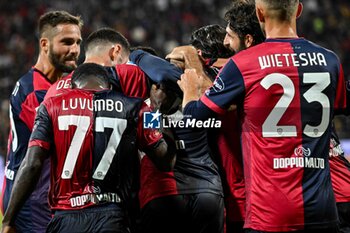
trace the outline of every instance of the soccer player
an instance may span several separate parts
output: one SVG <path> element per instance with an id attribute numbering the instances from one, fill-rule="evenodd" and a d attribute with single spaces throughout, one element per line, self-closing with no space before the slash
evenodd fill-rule
<path id="1" fill-rule="evenodd" d="M 247 232 L 309 232 L 326 233 L 336 232 L 337 216 L 334 195 L 332 188 L 327 157 L 329 149 L 330 127 L 334 108 L 339 109 L 345 108 L 345 90 L 342 69 L 338 58 L 334 53 L 297 36 L 296 29 L 296 19 L 302 11 L 302 6 L 298 0 L 279 1 L 275 0 L 256 0 L 256 12 L 262 29 L 265 33 L 267 40 L 263 43 L 242 51 L 233 56 L 220 72 L 211 88 L 198 101 L 196 84 L 198 76 L 194 70 L 186 70 L 179 83 L 184 92 L 183 104 L 184 114 L 199 119 L 205 119 L 224 112 L 231 104 L 237 104 L 242 117 L 242 143 L 246 191 L 246 211 L 245 228 L 248 228 Z"/>
<path id="2" fill-rule="evenodd" d="M 141 161 L 141 187 L 139 195 L 141 208 L 141 214 L 139 232 L 149 233 L 174 232 L 204 232 L 211 233 L 218 232 L 223 232 L 224 216 L 224 206 L 222 186 L 218 168 L 213 159 L 208 146 L 207 135 L 207 128 L 198 128 L 191 126 L 185 126 L 191 121 L 179 111 L 179 105 L 174 104 L 179 96 L 163 82 L 157 85 L 153 84 L 151 90 L 151 101 L 163 105 L 168 105 L 160 110 L 167 115 L 168 125 L 162 127 L 167 127 L 171 128 L 175 138 L 177 147 L 175 164 L 173 172 L 164 172 L 157 169 L 153 163 L 148 157 L 144 156 Z M 215 119 L 211 123 L 217 124 Z"/>
<path id="3" fill-rule="evenodd" d="M 117 85 L 125 95 L 134 97 L 147 98 L 149 97 L 149 92 L 150 88 L 147 77 L 140 68 L 133 64 L 129 61 L 130 47 L 129 43 L 123 35 L 116 31 L 110 28 L 101 28 L 91 33 L 84 42 L 85 52 L 85 59 L 84 63 L 94 63 L 111 68 L 107 68 L 111 76 L 111 80 Z M 70 89 L 70 80 L 72 73 L 61 80 L 52 85 L 45 98 L 48 98 Z"/>
<path id="4" fill-rule="evenodd" d="M 218 118 L 222 121 L 222 127 L 216 131 L 210 133 L 211 149 L 217 152 L 220 156 L 219 163 L 223 169 L 222 174 L 225 177 L 224 181 L 226 216 L 226 228 L 227 232 L 243 232 L 243 227 L 245 215 L 245 193 L 243 167 L 240 140 L 240 125 L 238 117 L 234 107 L 230 107 L 230 110 Z M 226 31 L 221 38 L 214 47 L 225 46 L 236 53 L 263 42 L 265 38 L 262 32 L 256 15 L 254 2 L 248 1 L 239 1 L 232 4 L 228 11 L 225 14 L 225 19 L 227 23 Z M 212 61 L 211 56 L 216 58 L 215 50 L 211 49 L 214 39 L 208 40 L 208 30 L 213 28 L 207 28 L 205 27 L 192 33 L 191 44 L 198 50 L 200 50 L 199 54 L 203 57 L 201 61 Z M 183 66 L 198 67 L 193 62 L 198 60 L 192 58 L 197 55 L 192 48 L 183 46 L 174 49 L 172 53 L 166 56 L 173 61 L 182 62 Z M 218 63 L 216 61 L 209 69 L 205 67 L 211 62 L 205 62 L 204 70 L 213 81 L 216 78 L 210 76 L 218 74 L 218 68 L 222 68 L 223 62 Z M 220 57 L 225 57 L 225 54 L 220 54 Z M 211 34 L 215 35 L 222 35 L 222 33 Z M 229 60 L 225 59 L 225 63 Z M 182 58 L 186 61 L 181 60 Z"/>
<path id="5" fill-rule="evenodd" d="M 5 233 L 12 230 L 14 218 L 20 207 L 33 188 L 36 183 L 46 157 L 50 155 L 51 163 L 51 177 L 49 201 L 51 207 L 55 214 L 47 229 L 48 232 L 129 232 L 125 223 L 126 217 L 125 206 L 130 194 L 130 189 L 134 176 L 134 172 L 138 170 L 137 164 L 138 160 L 137 148 L 143 149 L 159 170 L 170 171 L 174 165 L 175 145 L 170 138 L 156 130 L 142 128 L 142 113 L 149 110 L 143 103 L 143 99 L 127 97 L 110 89 L 108 73 L 102 66 L 92 63 L 86 63 L 79 66 L 72 75 L 72 90 L 61 95 L 52 97 L 44 101 L 39 108 L 34 127 L 29 144 L 29 148 L 15 182 L 9 205 L 3 220 L 3 229 Z"/>
<path id="6" fill-rule="evenodd" d="M 198 161 L 208 161 L 207 156 L 211 154 L 207 144 L 207 129 L 181 129 L 181 127 L 175 127 L 174 132 L 178 140 L 178 154 L 173 173 L 164 173 L 157 171 L 147 158 L 143 158 L 141 162 L 141 178 L 140 201 L 142 207 L 140 228 L 142 232 L 221 232 L 223 229 L 222 203 L 218 202 L 214 204 L 214 200 L 218 200 L 219 188 L 212 185 L 216 182 L 211 182 L 208 186 L 208 177 L 218 179 L 219 170 L 215 174 L 213 169 L 208 169 L 207 164 Z M 160 83 L 152 86 L 152 93 L 157 93 L 161 96 L 165 96 L 170 99 L 171 107 L 177 107 L 174 114 L 165 113 L 172 119 L 174 115 L 180 117 L 176 122 L 186 122 L 186 117 L 182 119 L 177 100 L 181 95 L 177 89 L 173 89 L 174 84 L 182 71 L 163 60 L 150 55 L 142 51 L 136 51 L 131 53 L 131 60 L 141 67 L 154 82 Z M 217 25 L 208 25 L 195 31 L 193 40 L 204 60 L 208 61 L 208 67 L 220 57 L 228 57 L 232 55 L 232 51 L 223 46 L 223 42 L 225 35 L 225 29 Z M 182 67 L 185 65 L 180 62 L 175 65 Z M 218 193 L 215 195 L 206 195 L 214 192 Z M 203 148 L 196 153 L 197 148 Z M 211 166 L 216 166 L 213 160 Z M 206 202 L 207 208 L 202 204 Z M 173 224 L 172 219 L 176 220 Z M 216 72 L 214 68 L 212 72 Z M 195 55 L 198 56 L 197 51 Z"/>
<path id="7" fill-rule="evenodd" d="M 138 67 L 130 62 L 128 57 L 130 48 L 129 43 L 125 37 L 117 31 L 110 28 L 101 28 L 91 33 L 84 42 L 85 52 L 85 59 L 84 63 L 96 63 L 105 66 L 110 75 L 110 81 L 114 83 L 115 90 L 116 89 L 123 92 L 126 96 L 137 97 L 145 99 L 149 97 L 150 87 L 149 81 L 145 73 Z M 46 95 L 45 99 L 65 92 L 70 90 L 70 82 L 72 73 L 51 86 Z M 139 214 L 134 212 L 139 209 L 136 199 L 131 205 L 136 205 L 130 207 L 129 216 L 132 220 L 136 217 L 130 216 Z M 137 186 L 134 190 L 138 190 Z"/>
<path id="8" fill-rule="evenodd" d="M 29 139 L 33 126 L 37 108 L 44 98 L 46 92 L 52 83 L 59 79 L 64 72 L 70 72 L 77 67 L 77 60 L 80 53 L 81 34 L 82 20 L 78 17 L 72 15 L 64 11 L 50 11 L 40 17 L 38 24 L 40 52 L 36 64 L 25 75 L 20 78 L 15 87 L 10 98 L 10 111 L 11 131 L 9 137 L 9 147 L 6 164 L 2 203 L 2 211 L 6 211 L 14 180 L 23 159 L 26 153 Z M 18 232 L 45 232 L 46 225 L 51 218 L 51 214 L 47 202 L 47 191 L 48 187 L 45 182 L 40 181 L 48 179 L 48 174 L 43 170 L 38 186 L 34 193 L 29 198 L 17 216 L 15 224 Z"/>

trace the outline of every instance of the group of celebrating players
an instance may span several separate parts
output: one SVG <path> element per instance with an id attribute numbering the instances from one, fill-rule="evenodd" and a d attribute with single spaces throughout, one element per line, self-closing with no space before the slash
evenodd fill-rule
<path id="1" fill-rule="evenodd" d="M 298 36 L 296 30 L 296 21 L 302 11 L 302 4 L 297 0 L 243 0 L 233 2 L 225 15 L 226 29 L 218 25 L 208 25 L 193 31 L 190 45 L 176 47 L 165 59 L 158 57 L 155 51 L 147 47 L 132 48 L 125 37 L 111 28 L 101 28 L 82 40 L 81 33 L 83 20 L 64 11 L 50 11 L 41 16 L 38 23 L 40 52 L 36 63 L 17 83 L 10 98 L 10 116 L 11 126 L 2 201 L 3 221 L 2 232 L 117 232 L 166 233 L 185 232 L 229 233 L 242 232 L 254 233 L 277 232 L 318 233 L 350 233 L 350 163 L 346 160 L 332 123 L 335 114 L 349 114 L 350 82 L 346 81 L 338 57 L 332 52 Z M 186 122 L 215 121 L 220 123 L 218 128 L 205 127 L 201 124 L 186 124 Z M 82 41 L 85 49 L 85 61 L 77 66 Z M 163 119 L 158 127 L 151 127 L 156 119 Z"/>

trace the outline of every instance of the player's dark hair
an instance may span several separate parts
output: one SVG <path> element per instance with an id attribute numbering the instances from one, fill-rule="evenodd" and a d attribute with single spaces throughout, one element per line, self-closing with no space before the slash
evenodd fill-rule
<path id="1" fill-rule="evenodd" d="M 191 34 L 191 38 L 190 43 L 192 45 L 196 48 L 202 50 L 202 58 L 226 58 L 231 57 L 234 53 L 230 49 L 225 47 L 223 43 L 226 33 L 225 28 L 218 25 L 207 25 L 196 30 Z"/>
<path id="2" fill-rule="evenodd" d="M 125 50 L 130 50 L 130 45 L 128 41 L 122 34 L 117 31 L 110 28 L 102 28 L 98 30 L 91 33 L 88 37 L 85 42 L 85 51 L 90 51 L 88 50 L 95 46 L 108 43 L 117 44 L 117 43 L 121 45 Z"/>
<path id="3" fill-rule="evenodd" d="M 80 16 L 74 16 L 69 13 L 65 11 L 49 11 L 41 16 L 39 19 L 38 24 L 38 28 L 39 36 L 42 37 L 44 32 L 57 26 L 57 25 L 64 24 L 72 24 L 77 25 L 81 29 L 83 25 L 83 21 Z"/>
<path id="4" fill-rule="evenodd" d="M 92 79 L 98 79 L 100 83 L 104 85 L 104 86 L 108 86 L 110 85 L 108 73 L 104 67 L 95 63 L 84 63 L 80 65 L 74 70 L 71 80 L 72 89 L 76 87 L 78 83 L 85 82 L 87 82 Z"/>
<path id="5" fill-rule="evenodd" d="M 253 37 L 254 41 L 253 40 L 253 45 L 259 44 L 265 40 L 265 36 L 264 36 L 257 18 L 256 14 L 255 5 L 253 1 L 237 1 L 232 4 L 230 9 L 226 12 L 224 17 L 228 24 L 231 30 L 237 34 L 241 41 L 244 40 L 245 36 L 249 34 Z"/>

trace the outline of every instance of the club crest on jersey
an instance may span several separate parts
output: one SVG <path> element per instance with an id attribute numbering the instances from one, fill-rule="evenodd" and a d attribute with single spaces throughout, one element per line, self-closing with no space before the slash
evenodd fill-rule
<path id="1" fill-rule="evenodd" d="M 294 154 L 297 156 L 307 156 L 307 157 L 311 155 L 311 151 L 310 148 L 298 147 L 294 149 Z"/>
<path id="2" fill-rule="evenodd" d="M 144 128 L 148 128 L 159 129 L 160 128 L 161 120 L 161 112 L 160 114 L 158 109 L 156 112 L 144 112 L 143 117 L 143 126 Z"/>

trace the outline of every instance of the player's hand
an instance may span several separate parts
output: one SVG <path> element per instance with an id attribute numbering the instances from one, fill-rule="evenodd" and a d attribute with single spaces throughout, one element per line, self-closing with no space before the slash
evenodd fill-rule
<path id="1" fill-rule="evenodd" d="M 174 64 L 182 67 L 182 69 L 189 69 L 193 68 L 197 70 L 197 72 L 201 72 L 203 68 L 203 60 L 199 55 L 197 51 L 193 46 L 189 45 L 184 45 L 186 46 L 179 46 L 174 48 L 171 53 L 166 56 L 166 59 L 170 59 L 170 62 L 174 63 Z"/>
<path id="2" fill-rule="evenodd" d="M 181 79 L 177 82 L 184 94 L 183 99 L 183 107 L 185 107 L 187 103 L 194 100 L 198 100 L 201 95 L 200 94 L 201 86 L 203 82 L 203 77 L 199 76 L 196 71 L 195 69 L 186 69 L 184 73 L 184 74 L 181 75 Z"/>
<path id="3" fill-rule="evenodd" d="M 189 45 L 184 45 L 186 46 L 179 46 L 174 48 L 171 53 L 169 53 L 166 57 L 166 59 L 172 59 L 182 61 L 184 61 L 185 57 L 185 54 L 190 53 L 194 50 L 196 55 L 197 53 L 194 47 Z"/>
<path id="4" fill-rule="evenodd" d="M 1 233 L 16 233 L 15 227 L 7 225 L 4 226 L 3 224 L 2 228 Z"/>
<path id="5" fill-rule="evenodd" d="M 182 75 L 181 76 L 180 80 L 177 81 L 178 84 L 183 92 L 188 94 L 193 93 L 197 93 L 198 89 L 200 88 L 201 82 L 200 78 L 197 74 L 195 69 L 186 69 Z"/>

